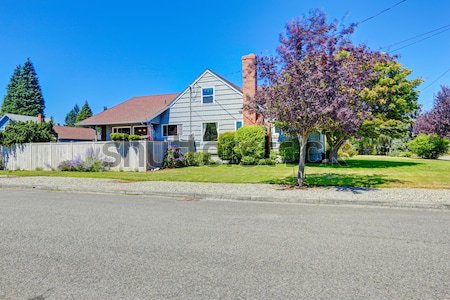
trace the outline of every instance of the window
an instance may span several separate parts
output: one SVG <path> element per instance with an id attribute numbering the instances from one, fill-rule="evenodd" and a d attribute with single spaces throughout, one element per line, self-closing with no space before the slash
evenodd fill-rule
<path id="1" fill-rule="evenodd" d="M 218 124 L 216 123 L 203 123 L 203 141 L 217 141 L 218 137 Z"/>
<path id="2" fill-rule="evenodd" d="M 124 133 L 130 135 L 131 133 L 131 127 L 113 127 L 112 130 L 113 133 Z"/>
<path id="3" fill-rule="evenodd" d="M 242 121 L 236 121 L 236 131 L 240 128 L 242 127 Z"/>
<path id="4" fill-rule="evenodd" d="M 179 135 L 179 126 L 181 127 L 181 125 L 167 125 L 163 125 L 163 136 L 175 136 Z"/>
<path id="5" fill-rule="evenodd" d="M 202 91 L 202 103 L 205 104 L 213 103 L 214 101 L 214 88 L 203 88 Z"/>
<path id="6" fill-rule="evenodd" d="M 148 133 L 148 128 L 146 126 L 142 126 L 140 127 L 136 127 L 132 128 L 134 129 L 134 134 L 137 135 L 142 136 L 146 136 Z"/>

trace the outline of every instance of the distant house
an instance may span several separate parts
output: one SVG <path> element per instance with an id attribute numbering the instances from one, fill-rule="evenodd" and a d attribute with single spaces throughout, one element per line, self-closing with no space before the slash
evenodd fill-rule
<path id="1" fill-rule="evenodd" d="M 6 127 L 8 125 L 12 122 L 26 122 L 30 121 L 35 122 L 42 122 L 43 120 L 43 116 L 41 115 L 35 116 L 37 117 L 21 115 L 7 113 L 5 114 L 0 116 L 0 131 L 3 131 Z M 46 122 L 50 121 L 50 119 L 46 118 L 45 120 Z"/>
<path id="2" fill-rule="evenodd" d="M 242 58 L 243 85 L 242 89 L 211 70 L 207 69 L 190 83 L 182 92 L 178 93 L 148 96 L 134 97 L 109 109 L 78 123 L 78 126 L 101 128 L 100 140 L 110 140 L 110 133 L 123 133 L 140 135 L 143 139 L 157 141 L 194 140 L 197 151 L 206 151 L 214 153 L 218 137 L 221 133 L 236 130 L 243 126 L 255 124 L 263 124 L 267 126 L 271 135 L 271 147 L 275 149 L 279 147 L 279 143 L 283 140 L 283 135 L 275 129 L 273 125 L 265 121 L 263 116 L 244 109 L 246 103 L 253 101 L 257 88 L 256 57 L 253 53 Z M 315 134 L 310 137 L 311 146 L 307 155 L 312 162 L 321 159 L 325 151 L 324 136 L 320 134 Z"/>
<path id="3" fill-rule="evenodd" d="M 57 142 L 74 142 L 93 141 L 97 141 L 97 135 L 95 130 L 90 128 L 83 128 L 63 126 L 55 125 L 53 128 L 57 135 Z"/>

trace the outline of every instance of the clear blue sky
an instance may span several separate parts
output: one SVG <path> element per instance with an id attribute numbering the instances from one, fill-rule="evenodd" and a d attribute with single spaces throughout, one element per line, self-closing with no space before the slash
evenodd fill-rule
<path id="1" fill-rule="evenodd" d="M 278 42 L 278 37 L 286 22 L 317 7 L 326 11 L 330 17 L 340 19 L 345 15 L 347 23 L 365 19 L 400 1 L 398 0 L 367 1 L 355 0 L 325 1 L 288 0 L 170 1 L 120 1 L 2 0 L 0 4 L 0 96 L 2 100 L 10 77 L 15 66 L 24 62 L 27 57 L 31 58 L 37 70 L 46 102 L 46 115 L 54 117 L 57 122 L 63 122 L 65 114 L 77 103 L 81 105 L 87 99 L 96 114 L 105 106 L 110 107 L 133 96 L 175 92 L 181 91 L 206 68 L 210 68 L 241 86 L 241 56 L 253 52 L 257 54 L 272 54 Z M 354 36 L 355 42 L 364 42 L 374 49 L 388 45 L 445 25 L 450 24 L 450 0 L 407 0 L 391 10 L 361 25 Z M 399 51 L 401 64 L 415 71 L 414 75 L 427 81 L 421 87 L 426 86 L 450 68 L 450 30 Z M 450 71 L 445 76 L 423 92 L 420 101 L 426 110 L 431 107 L 433 95 L 438 91 L 440 84 L 450 84 Z"/>

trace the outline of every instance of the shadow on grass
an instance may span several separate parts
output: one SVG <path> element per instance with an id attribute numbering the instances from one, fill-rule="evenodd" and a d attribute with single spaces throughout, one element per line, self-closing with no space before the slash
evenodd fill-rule
<path id="1" fill-rule="evenodd" d="M 330 173 L 328 174 L 311 174 L 307 175 L 305 181 L 307 185 L 312 187 L 325 186 L 336 186 L 338 191 L 349 190 L 357 192 L 359 190 L 365 190 L 378 187 L 387 183 L 398 183 L 400 180 L 388 178 L 386 175 L 360 175 L 342 174 Z M 290 185 L 296 185 L 296 176 L 290 176 L 285 178 L 267 181 L 267 183 L 273 184 Z"/>
<path id="2" fill-rule="evenodd" d="M 423 164 L 418 162 L 404 161 L 399 161 L 377 160 L 363 160 L 351 159 L 353 160 L 344 161 L 334 165 L 328 164 L 307 164 L 312 167 L 335 168 L 368 168 L 366 169 L 389 168 L 398 167 L 413 166 Z"/>

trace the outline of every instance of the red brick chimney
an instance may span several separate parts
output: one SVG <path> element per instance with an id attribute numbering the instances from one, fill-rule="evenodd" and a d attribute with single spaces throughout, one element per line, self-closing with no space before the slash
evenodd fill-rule
<path id="1" fill-rule="evenodd" d="M 252 53 L 242 57 L 242 64 L 243 86 L 243 106 L 244 104 L 243 113 L 243 120 L 244 126 L 248 125 L 261 124 L 263 123 L 263 119 L 261 115 L 251 111 L 245 107 L 250 104 L 255 100 L 255 96 L 257 87 L 257 80 L 256 59 L 256 55 Z"/>
<path id="2" fill-rule="evenodd" d="M 44 115 L 40 113 L 41 114 L 38 114 L 37 118 L 37 122 L 40 123 L 42 123 L 44 120 Z"/>

